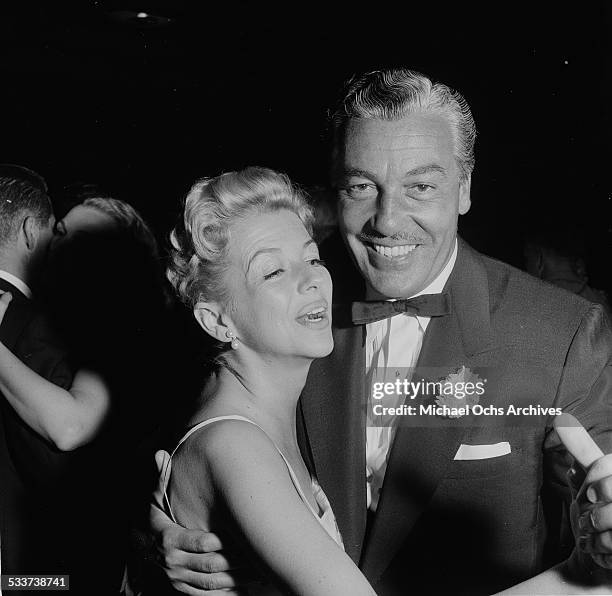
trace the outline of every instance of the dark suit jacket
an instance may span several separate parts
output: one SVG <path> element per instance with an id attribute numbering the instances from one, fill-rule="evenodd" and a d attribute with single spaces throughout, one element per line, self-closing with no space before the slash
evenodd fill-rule
<path id="1" fill-rule="evenodd" d="M 501 424 L 490 424 L 474 417 L 451 420 L 434 419 L 419 426 L 399 426 L 389 454 L 388 466 L 376 516 L 368 523 L 366 511 L 365 459 L 365 326 L 353 326 L 341 319 L 346 309 L 335 320 L 335 349 L 330 356 L 313 363 L 299 406 L 301 444 L 311 446 L 305 452 L 332 504 L 349 554 L 358 563 L 378 594 L 489 594 L 533 575 L 570 553 L 573 542 L 565 516 L 568 497 L 563 476 L 570 461 L 546 417 L 529 422 L 527 416 L 514 423 L 506 416 Z M 612 452 L 612 333 L 600 307 L 538 280 L 503 263 L 481 255 L 460 240 L 457 262 L 446 286 L 452 300 L 452 314 L 430 320 L 420 355 L 418 367 L 437 367 L 441 378 L 463 366 L 490 372 L 481 404 L 505 407 L 529 402 L 546 407 L 560 407 L 576 416 L 605 451 Z M 509 441 L 512 453 L 490 459 L 454 461 L 460 444 L 492 444 Z"/>
<path id="2" fill-rule="evenodd" d="M 2 573 L 35 573 L 66 572 L 66 563 L 62 557 L 62 525 L 65 521 L 59 491 L 64 478 L 69 472 L 71 456 L 58 451 L 27 426 L 0 393 L 0 518 L 2 565 Z M 0 328 L 0 340 L 31 368 L 57 385 L 69 388 L 72 381 L 72 369 L 63 350 L 59 345 L 52 331 L 32 300 L 27 299 L 19 290 L 0 278 L 0 291 L 11 291 L 13 298 Z"/>

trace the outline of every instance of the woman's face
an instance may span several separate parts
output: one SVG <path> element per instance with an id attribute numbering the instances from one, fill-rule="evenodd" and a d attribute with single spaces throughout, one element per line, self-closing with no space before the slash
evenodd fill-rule
<path id="1" fill-rule="evenodd" d="M 250 215 L 230 225 L 229 262 L 225 280 L 229 293 L 229 303 L 226 310 L 240 345 L 266 356 L 295 356 L 313 358 L 325 356 L 332 350 L 331 315 L 332 285 L 330 275 L 320 260 L 317 246 L 296 214 L 288 210 Z"/>
<path id="2" fill-rule="evenodd" d="M 75 233 L 85 232 L 92 233 L 105 232 L 116 228 L 117 224 L 113 217 L 94 207 L 81 205 L 77 205 L 68 212 L 62 219 L 57 221 L 55 225 L 55 235 L 58 240 L 71 238 Z"/>

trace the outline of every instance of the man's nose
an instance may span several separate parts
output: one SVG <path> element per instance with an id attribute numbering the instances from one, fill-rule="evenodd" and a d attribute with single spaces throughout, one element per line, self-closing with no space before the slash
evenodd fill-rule
<path id="1" fill-rule="evenodd" d="M 406 206 L 400 190 L 393 190 L 383 190 L 379 195 L 376 206 L 376 210 L 372 218 L 371 223 L 376 231 L 385 236 L 392 236 L 399 230 L 402 221 L 405 216 L 405 210 Z"/>

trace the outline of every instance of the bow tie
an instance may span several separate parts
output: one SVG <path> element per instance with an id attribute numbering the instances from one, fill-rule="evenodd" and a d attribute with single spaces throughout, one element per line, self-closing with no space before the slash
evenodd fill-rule
<path id="1" fill-rule="evenodd" d="M 450 296 L 447 292 L 440 294 L 426 294 L 407 299 L 402 299 L 394 301 L 376 301 L 354 302 L 352 305 L 352 320 L 355 325 L 371 323 L 395 316 L 402 313 L 427 317 L 443 316 L 450 313 Z"/>

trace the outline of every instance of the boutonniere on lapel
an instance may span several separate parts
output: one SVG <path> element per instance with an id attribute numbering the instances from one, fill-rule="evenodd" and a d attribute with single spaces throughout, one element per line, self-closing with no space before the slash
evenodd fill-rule
<path id="1" fill-rule="evenodd" d="M 471 407 L 479 403 L 480 396 L 484 393 L 484 384 L 486 381 L 481 379 L 478 375 L 463 365 L 458 369 L 439 381 L 439 393 L 435 398 L 435 402 L 439 406 L 437 414 L 445 418 L 458 418 L 470 413 Z"/>

